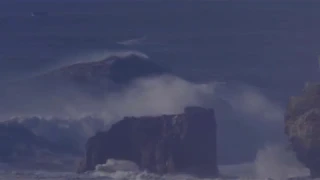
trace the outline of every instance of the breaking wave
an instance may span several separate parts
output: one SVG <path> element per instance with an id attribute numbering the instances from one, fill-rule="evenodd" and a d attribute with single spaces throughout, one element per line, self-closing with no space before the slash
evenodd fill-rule
<path id="1" fill-rule="evenodd" d="M 32 171 L 12 170 L 8 168 L 3 169 L 0 171 L 0 175 L 2 178 L 15 180 L 16 179 L 26 179 L 30 180 L 43 179 L 55 179 L 60 180 L 67 179 L 90 180 L 116 180 L 120 179 L 125 180 L 287 180 L 288 178 L 297 177 L 291 180 L 311 180 L 308 176 L 308 170 L 298 163 L 292 152 L 287 152 L 283 145 L 271 145 L 260 150 L 257 154 L 256 161 L 242 164 L 240 164 L 219 166 L 221 177 L 215 179 L 209 178 L 201 178 L 186 174 L 181 173 L 179 174 L 173 174 L 159 175 L 143 171 L 139 171 L 137 165 L 129 161 L 109 159 L 105 164 L 97 165 L 95 171 L 83 174 L 78 174 L 67 172 Z"/>
<path id="2" fill-rule="evenodd" d="M 106 163 L 101 165 L 97 165 L 95 169 L 95 171 L 111 172 L 122 171 L 126 171 L 139 172 L 139 168 L 138 165 L 133 162 L 125 160 L 122 160 L 108 159 Z"/>
<path id="3" fill-rule="evenodd" d="M 86 97 L 80 97 L 77 102 L 80 106 L 65 104 L 56 104 L 57 106 L 64 107 L 67 116 L 76 120 L 84 117 L 84 115 L 91 115 L 103 119 L 106 124 L 115 122 L 121 119 L 125 116 L 137 116 L 150 115 L 173 114 L 182 112 L 185 106 L 196 105 L 201 106 L 212 107 L 216 109 L 218 125 L 218 152 L 221 157 L 220 162 L 226 161 L 225 157 L 232 157 L 228 162 L 229 166 L 221 166 L 223 172 L 227 174 L 240 168 L 245 168 L 248 173 L 240 176 L 246 176 L 254 178 L 271 178 L 281 180 L 290 176 L 302 175 L 307 174 L 302 166 L 294 163 L 291 164 L 286 161 L 294 156 L 288 153 L 282 148 L 268 146 L 261 150 L 272 136 L 276 139 L 281 139 L 283 136 L 281 131 L 283 124 L 282 120 L 283 116 L 283 107 L 276 101 L 270 99 L 256 88 L 250 85 L 240 84 L 229 86 L 231 83 L 223 83 L 211 82 L 200 84 L 190 82 L 178 77 L 170 75 L 156 77 L 139 79 L 126 87 L 123 91 L 109 93 L 105 98 L 98 101 L 90 99 Z M 122 57 L 126 57 L 134 55 L 143 58 L 149 58 L 146 54 L 136 51 L 102 51 L 83 55 L 83 53 L 71 58 L 65 58 L 64 63 L 60 66 L 82 62 L 91 62 L 103 60 L 113 56 Z M 194 178 L 187 175 L 177 175 L 159 176 L 143 172 L 138 172 L 118 170 L 113 169 L 111 173 L 108 165 L 109 172 L 105 172 L 105 166 L 101 166 L 93 173 L 96 175 L 107 174 L 110 178 L 125 177 L 145 179 L 148 178 L 161 179 L 190 179 Z M 250 163 L 231 166 L 234 162 L 243 162 L 246 160 Z M 37 107 L 33 112 L 42 116 L 47 114 L 42 114 Z M 61 128 L 61 125 L 51 125 L 50 129 Z M 280 129 L 275 129 L 266 125 L 273 124 Z M 93 135 L 92 129 L 87 128 L 88 134 Z M 44 103 L 52 102 L 41 99 Z M 254 164 L 253 162 L 256 152 L 257 154 Z M 230 147 L 238 147 L 237 150 Z"/>
<path id="4" fill-rule="evenodd" d="M 254 165 L 255 169 L 256 177 L 261 179 L 266 178 L 271 178 L 275 180 L 282 180 L 294 177 L 302 176 L 307 177 L 309 174 L 309 170 L 302 165 L 296 158 L 294 153 L 290 151 L 286 150 L 286 148 L 282 145 L 270 145 L 258 151 Z"/>
<path id="5" fill-rule="evenodd" d="M 221 175 L 220 180 L 228 179 L 241 180 L 285 180 L 289 178 L 300 178 L 300 180 L 309 180 L 308 176 L 309 172 L 306 168 L 297 161 L 293 153 L 286 150 L 284 146 L 280 145 L 270 145 L 262 149 L 257 153 L 256 160 L 253 162 L 235 165 L 220 166 Z M 130 179 L 153 180 L 155 179 L 160 180 L 181 180 L 179 179 L 198 180 L 203 179 L 210 180 L 214 180 L 209 178 L 201 178 L 186 174 L 170 174 L 161 176 L 156 174 L 150 173 L 144 171 L 142 172 L 138 170 L 138 166 L 132 162 L 128 161 L 122 161 L 112 159 L 102 165 L 97 165 L 96 170 L 92 174 L 97 177 L 107 177 L 111 179 Z"/>
<path id="6" fill-rule="evenodd" d="M 93 176 L 98 177 L 106 177 L 112 179 L 126 179 L 153 180 L 175 180 L 184 179 L 193 180 L 200 179 L 186 174 L 181 174 L 159 175 L 151 173 L 149 173 L 145 171 L 139 171 L 139 167 L 134 163 L 129 161 L 121 160 L 109 159 L 105 164 L 101 165 L 97 165 L 95 170 L 92 174 Z"/>
<path id="7" fill-rule="evenodd" d="M 115 57 L 124 58 L 132 56 L 137 56 L 144 59 L 148 59 L 150 57 L 149 56 L 139 51 L 131 50 L 101 50 L 103 51 L 85 52 L 87 53 L 74 54 L 70 57 L 63 58 L 63 65 L 62 63 L 60 67 L 63 67 L 78 63 L 89 62 L 94 62 L 103 60 L 107 59 L 111 57 Z"/>
<path id="8" fill-rule="evenodd" d="M 144 59 L 149 59 L 149 56 L 139 51 L 133 50 L 95 50 L 91 52 L 88 52 L 78 53 L 67 56 L 60 58 L 56 58 L 58 59 L 58 63 L 53 65 L 49 68 L 44 69 L 35 73 L 28 75 L 29 78 L 50 72 L 51 71 L 55 70 L 75 64 L 81 63 L 96 62 L 104 60 L 109 58 L 112 57 L 126 58 L 132 56 L 137 56 Z"/>

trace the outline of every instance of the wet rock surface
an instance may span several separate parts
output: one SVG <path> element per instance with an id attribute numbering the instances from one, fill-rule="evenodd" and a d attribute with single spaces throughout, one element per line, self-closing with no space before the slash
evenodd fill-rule
<path id="1" fill-rule="evenodd" d="M 119 122 L 113 125 L 109 131 L 101 132 L 90 138 L 86 145 L 86 153 L 85 157 L 78 167 L 78 172 L 82 172 L 94 170 L 96 165 L 105 163 L 107 159 L 129 160 L 137 164 L 141 169 L 161 174 L 175 172 L 186 172 L 201 175 L 207 174 L 214 175 L 218 174 L 216 151 L 216 123 L 213 109 L 207 109 L 199 107 L 187 107 L 182 114 L 172 115 L 167 115 L 152 117 L 126 117 Z"/>
<path id="2" fill-rule="evenodd" d="M 310 171 L 312 177 L 320 177 L 320 84 L 316 83 L 307 83 L 303 91 L 302 95 L 293 97 L 290 99 L 285 117 L 285 132 L 290 140 L 292 149 L 296 152 L 296 155 L 299 161 L 303 163 Z"/>

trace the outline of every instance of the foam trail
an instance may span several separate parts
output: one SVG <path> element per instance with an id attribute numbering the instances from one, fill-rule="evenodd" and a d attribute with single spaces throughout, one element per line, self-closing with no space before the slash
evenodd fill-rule
<path id="1" fill-rule="evenodd" d="M 144 37 L 136 38 L 132 39 L 123 41 L 117 42 L 117 44 L 125 45 L 126 46 L 139 45 L 143 43 L 147 38 L 146 36 L 142 36 Z"/>
<path id="2" fill-rule="evenodd" d="M 113 172 L 120 171 L 126 171 L 139 172 L 139 168 L 138 165 L 133 162 L 125 160 L 122 160 L 108 159 L 106 163 L 101 165 L 97 165 L 95 169 L 95 171 Z"/>

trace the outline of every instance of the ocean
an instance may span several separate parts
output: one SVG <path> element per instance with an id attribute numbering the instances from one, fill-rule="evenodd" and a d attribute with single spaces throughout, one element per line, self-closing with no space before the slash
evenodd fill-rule
<path id="1" fill-rule="evenodd" d="M 243 121 L 253 122 L 252 128 L 261 133 L 265 140 L 252 150 L 257 155 L 253 161 L 235 164 L 221 163 L 220 170 L 229 177 L 238 176 L 230 179 L 263 179 L 270 178 L 282 180 L 292 176 L 308 176 L 307 170 L 295 160 L 294 156 L 283 151 L 286 141 L 283 131 L 283 116 L 289 96 L 298 95 L 306 81 L 319 81 L 320 25 L 320 4 L 316 2 L 261 1 L 257 2 L 217 1 L 146 1 L 120 1 L 112 0 L 103 2 L 0 2 L 0 88 L 7 82 L 26 78 L 79 62 L 97 61 L 112 55 L 123 56 L 130 54 L 138 54 L 173 70 L 176 74 L 194 83 L 207 83 L 211 82 L 228 83 L 218 94 L 228 100 Z M 4 165 L 0 173 L 0 179 L 8 180 L 13 179 L 35 180 L 40 179 L 154 179 L 198 179 L 189 175 L 175 175 L 159 176 L 142 172 L 128 172 L 116 171 L 111 173 L 97 172 L 91 174 L 79 175 L 72 172 L 53 172 L 42 169 L 24 171 L 12 169 Z M 228 148 L 229 154 L 235 154 L 244 145 L 235 142 Z M 47 15 L 32 16 L 32 12 L 47 12 Z M 218 118 L 224 119 L 224 113 L 218 114 Z"/>

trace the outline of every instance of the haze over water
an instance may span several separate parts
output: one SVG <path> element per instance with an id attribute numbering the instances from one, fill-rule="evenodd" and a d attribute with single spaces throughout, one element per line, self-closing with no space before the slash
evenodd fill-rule
<path id="1" fill-rule="evenodd" d="M 79 62 L 99 61 L 113 54 L 124 56 L 134 53 L 171 68 L 178 75 L 194 82 L 202 82 L 208 84 L 215 82 L 228 83 L 214 94 L 225 99 L 232 105 L 240 120 L 252 122 L 254 128 L 266 137 L 260 148 L 255 161 L 238 164 L 221 166 L 221 171 L 227 174 L 256 179 L 270 177 L 281 180 L 290 174 L 305 176 L 306 170 L 295 160 L 294 155 L 288 154 L 283 150 L 287 142 L 283 132 L 283 114 L 289 97 L 298 93 L 306 81 L 315 81 L 319 79 L 318 58 L 320 51 L 320 3 L 292 2 L 240 2 L 194 1 L 151 2 L 147 1 L 126 2 L 111 1 L 107 2 L 0 2 L 0 87 L 5 86 L 6 82 L 33 76 L 50 70 Z M 79 176 L 72 173 L 48 172 L 44 170 L 31 172 L 17 172 L 4 164 L 0 179 L 71 179 Z M 112 173 L 100 172 L 78 177 L 84 179 L 122 179 L 183 179 L 192 178 L 186 175 L 160 177 L 142 172 L 125 172 L 117 171 Z M 163 86 L 159 79 L 158 87 L 170 97 L 174 97 L 173 87 L 183 87 L 190 89 L 188 97 L 201 91 L 208 96 L 212 95 L 206 88 L 200 90 L 189 84 L 184 84 L 178 81 L 170 86 Z M 48 12 L 48 16 L 32 17 L 31 12 Z M 230 151 L 236 153 L 240 146 L 247 146 L 244 141 L 239 147 L 232 146 Z M 156 97 L 158 92 L 152 89 L 145 90 Z M 224 119 L 225 114 L 217 112 L 218 118 Z M 275 126 L 270 133 L 266 126 Z M 149 101 L 147 100 L 141 107 L 147 107 Z M 185 104 L 179 100 L 176 106 Z M 173 102 L 165 101 L 164 106 Z M 125 113 L 138 113 L 129 110 Z"/>

